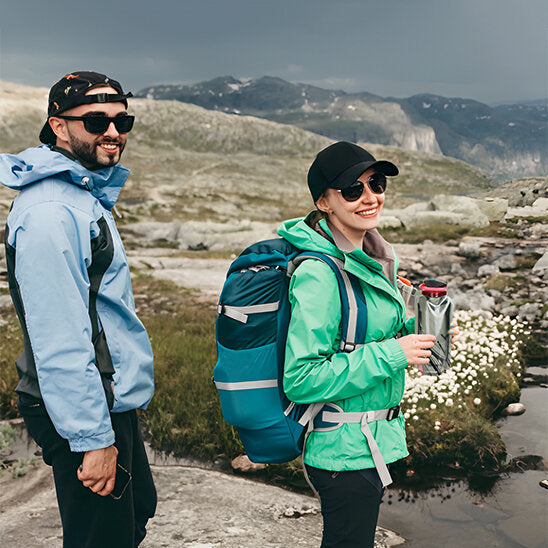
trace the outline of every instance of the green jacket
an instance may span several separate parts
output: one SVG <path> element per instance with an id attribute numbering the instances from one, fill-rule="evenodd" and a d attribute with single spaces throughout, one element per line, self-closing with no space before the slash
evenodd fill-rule
<path id="1" fill-rule="evenodd" d="M 376 230 L 369 235 L 382 244 L 389 254 L 390 279 L 384 276 L 381 264 L 359 249 L 348 252 L 341 251 L 329 238 L 334 238 L 325 220 L 319 221 L 319 227 L 327 234 L 326 238 L 308 225 L 306 219 L 291 220 L 282 224 L 277 233 L 300 249 L 325 253 L 345 260 L 345 270 L 359 278 L 367 302 L 368 322 L 365 345 L 349 353 L 337 352 L 340 340 L 341 302 L 336 278 L 330 267 L 318 260 L 305 260 L 291 277 L 289 296 L 292 309 L 286 347 L 284 378 L 284 389 L 289 399 L 297 403 L 332 402 L 338 405 L 346 412 L 355 412 L 386 409 L 400 404 L 404 390 L 406 358 L 395 336 L 399 332 L 406 334 L 414 331 L 414 318 L 405 323 L 405 304 L 396 286 L 397 259 L 393 250 L 380 236 Z M 309 465 L 333 471 L 356 470 L 375 466 L 365 437 L 357 424 L 345 424 L 337 429 L 325 432 L 313 432 L 308 438 L 304 460 Z M 391 421 L 381 420 L 369 424 L 386 463 L 390 463 L 407 456 L 404 419 L 402 415 Z"/>

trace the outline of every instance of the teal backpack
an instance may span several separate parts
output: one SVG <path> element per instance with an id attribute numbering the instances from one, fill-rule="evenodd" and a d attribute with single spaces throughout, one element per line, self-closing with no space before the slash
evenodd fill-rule
<path id="1" fill-rule="evenodd" d="M 338 282 L 342 310 L 340 352 L 350 352 L 364 342 L 367 325 L 367 308 L 359 280 L 345 271 L 343 261 L 324 254 L 299 250 L 281 237 L 256 243 L 244 250 L 231 265 L 219 299 L 216 332 L 218 358 L 214 371 L 214 382 L 219 394 L 223 416 L 227 423 L 235 426 L 247 454 L 254 463 L 278 463 L 291 461 L 302 453 L 308 431 L 322 429 L 321 410 L 337 411 L 329 403 L 303 405 L 290 402 L 283 391 L 283 371 L 286 340 L 291 311 L 288 295 L 290 277 L 300 263 L 308 259 L 321 260 L 333 270 Z M 333 423 L 326 423 L 323 427 L 333 427 Z"/>

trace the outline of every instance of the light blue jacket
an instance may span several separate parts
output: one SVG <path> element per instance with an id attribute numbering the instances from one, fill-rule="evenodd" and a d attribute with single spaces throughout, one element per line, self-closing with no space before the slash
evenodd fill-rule
<path id="1" fill-rule="evenodd" d="M 55 428 L 69 443 L 72 451 L 86 451 L 106 447 L 115 442 L 108 408 L 115 413 L 146 407 L 153 394 L 153 363 L 151 346 L 144 327 L 136 315 L 126 255 L 111 212 L 130 171 L 119 165 L 94 171 L 87 170 L 81 164 L 46 146 L 24 150 L 19 156 L 0 154 L 0 183 L 19 191 L 8 217 L 6 228 L 6 255 L 11 294 L 23 329 L 26 349 L 16 362 L 20 381 L 16 390 L 42 399 Z"/>

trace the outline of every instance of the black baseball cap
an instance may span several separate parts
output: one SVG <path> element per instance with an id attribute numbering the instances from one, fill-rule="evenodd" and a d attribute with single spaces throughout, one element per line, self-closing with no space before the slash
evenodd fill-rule
<path id="1" fill-rule="evenodd" d="M 75 107 L 84 104 L 114 102 L 123 102 L 127 108 L 127 98 L 134 96 L 130 93 L 124 94 L 120 83 L 102 74 L 92 71 L 75 71 L 64 76 L 50 89 L 48 101 L 48 118 L 40 133 L 40 141 L 45 144 L 56 144 L 56 136 L 50 126 L 49 118 Z M 102 93 L 91 95 L 85 95 L 91 88 L 108 86 L 114 89 L 117 93 Z"/>
<path id="2" fill-rule="evenodd" d="M 346 188 L 354 184 L 360 175 L 369 168 L 374 167 L 377 172 L 390 176 L 398 175 L 399 171 L 395 165 L 388 161 L 377 161 L 374 156 L 359 146 L 350 142 L 340 141 L 329 146 L 318 153 L 308 172 L 308 185 L 315 203 L 328 188 L 339 189 Z"/>

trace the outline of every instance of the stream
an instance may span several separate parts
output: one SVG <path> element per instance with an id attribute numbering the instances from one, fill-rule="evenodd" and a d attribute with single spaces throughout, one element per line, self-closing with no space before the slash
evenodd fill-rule
<path id="1" fill-rule="evenodd" d="M 414 548 L 455 547 L 462 548 L 546 548 L 548 544 L 548 490 L 539 485 L 540 480 L 548 479 L 548 470 L 531 470 L 506 474 L 498 479 L 480 478 L 475 481 L 452 481 L 448 479 L 435 488 L 412 489 L 389 488 L 385 494 L 380 513 L 379 524 L 397 533 L 406 539 L 405 547 Z M 544 384 L 523 387 L 520 401 L 526 406 L 524 415 L 507 417 L 499 420 L 499 429 L 506 444 L 509 459 L 518 458 L 527 463 L 529 455 L 548 457 L 548 386 Z M 527 372 L 545 375 L 547 364 L 537 364 Z"/>

